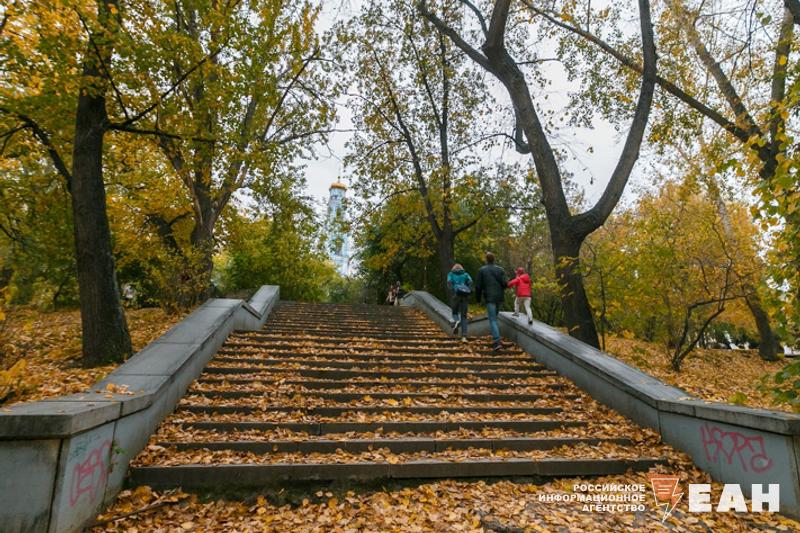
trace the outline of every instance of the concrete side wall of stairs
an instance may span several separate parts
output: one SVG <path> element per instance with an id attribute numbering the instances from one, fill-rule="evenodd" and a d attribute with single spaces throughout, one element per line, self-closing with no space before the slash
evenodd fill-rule
<path id="1" fill-rule="evenodd" d="M 800 415 L 701 400 L 680 389 L 673 387 L 541 322 L 528 326 L 525 317 L 513 317 L 509 312 L 502 312 L 499 318 L 501 334 L 518 345 L 542 364 L 568 378 L 598 401 L 605 404 L 640 424 L 658 430 L 664 442 L 689 454 L 697 465 L 719 482 L 740 484 L 743 492 L 750 497 L 752 484 L 761 484 L 766 492 L 768 484 L 780 484 L 780 511 L 789 516 L 800 518 Z M 423 311 L 447 332 L 450 319 L 449 307 L 425 291 L 412 291 L 401 303 Z"/>
<path id="2" fill-rule="evenodd" d="M 144 348 L 85 393 L 22 404 L 0 411 L 0 532 L 79 532 L 121 489 L 130 461 L 146 444 L 149 437 L 165 416 L 172 412 L 188 386 L 200 373 L 233 330 L 260 330 L 279 298 L 279 286 L 262 286 L 248 302 L 237 299 L 210 299 L 162 336 Z"/>

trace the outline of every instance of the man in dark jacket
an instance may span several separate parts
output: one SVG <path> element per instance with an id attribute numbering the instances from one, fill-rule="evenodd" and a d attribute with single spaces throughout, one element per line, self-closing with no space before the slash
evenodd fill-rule
<path id="1" fill-rule="evenodd" d="M 479 269 L 476 279 L 475 287 L 476 297 L 479 304 L 482 297 L 485 300 L 494 350 L 500 349 L 500 337 L 499 328 L 497 320 L 499 307 L 504 302 L 504 290 L 508 287 L 508 282 L 504 270 L 494 264 L 495 259 L 493 254 L 489 252 L 485 255 L 486 264 Z"/>

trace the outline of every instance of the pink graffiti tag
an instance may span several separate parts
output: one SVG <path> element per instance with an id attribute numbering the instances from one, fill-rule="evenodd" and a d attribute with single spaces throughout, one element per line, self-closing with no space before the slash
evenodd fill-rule
<path id="1" fill-rule="evenodd" d="M 772 459 L 767 456 L 763 436 L 750 436 L 734 431 L 726 431 L 716 426 L 705 424 L 700 429 L 703 445 L 708 461 L 716 463 L 721 454 L 730 466 L 737 457 L 743 470 L 748 472 L 748 467 L 758 474 L 770 469 L 773 465 Z"/>
<path id="2" fill-rule="evenodd" d="M 107 477 L 108 471 L 106 463 L 106 456 L 111 447 L 111 440 L 106 440 L 103 444 L 91 451 L 83 462 L 78 463 L 74 465 L 70 494 L 70 506 L 74 506 L 84 493 L 88 493 L 91 499 L 94 500 L 99 492 L 105 485 Z"/>

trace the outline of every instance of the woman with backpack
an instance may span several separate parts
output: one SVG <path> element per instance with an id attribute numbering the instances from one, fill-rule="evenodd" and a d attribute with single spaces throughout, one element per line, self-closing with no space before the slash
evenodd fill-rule
<path id="1" fill-rule="evenodd" d="M 452 320 L 452 329 L 454 336 L 458 331 L 460 326 L 463 343 L 467 341 L 467 332 L 468 320 L 467 315 L 469 299 L 472 291 L 473 280 L 460 264 L 456 263 L 453 266 L 447 277 L 447 286 L 452 298 L 451 302 Z"/>
<path id="2" fill-rule="evenodd" d="M 528 323 L 530 326 L 533 322 L 531 307 L 531 288 L 532 282 L 530 277 L 522 267 L 516 268 L 516 277 L 508 283 L 508 287 L 515 287 L 516 295 L 514 306 L 514 310 L 513 317 L 519 316 L 520 306 L 523 305 L 528 319 Z"/>

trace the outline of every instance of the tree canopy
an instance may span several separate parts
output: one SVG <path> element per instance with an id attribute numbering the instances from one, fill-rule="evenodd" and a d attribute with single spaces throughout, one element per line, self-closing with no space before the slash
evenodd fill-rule
<path id="1" fill-rule="evenodd" d="M 332 8 L 329 3 L 234 0 L 57 0 L 42 3 L 11 0 L 0 7 L 0 298 L 4 306 L 80 307 L 84 366 L 124 360 L 132 351 L 124 304 L 183 311 L 216 294 L 242 294 L 262 283 L 280 284 L 285 298 L 382 301 L 387 287 L 396 282 L 448 299 L 445 276 L 456 261 L 474 274 L 488 250 L 509 273 L 519 266 L 532 273 L 534 314 L 586 342 L 603 348 L 610 336 L 634 337 L 661 345 L 678 371 L 696 347 L 723 344 L 756 347 L 764 361 L 780 359 L 781 345 L 797 346 L 800 335 L 800 234 L 797 141 L 799 82 L 797 39 L 800 5 L 796 1 L 724 2 L 626 0 L 602 5 L 585 0 L 563 3 L 528 0 L 379 0 Z M 339 229 L 349 233 L 356 270 L 350 277 L 337 274 L 329 255 Z M 349 188 L 337 221 L 326 221 L 319 190 L 340 177 Z M 797 362 L 778 377 L 785 383 L 800 372 Z M 777 387 L 776 396 L 791 401 L 791 387 Z M 311 163 L 324 165 L 326 176 L 311 173 Z M 601 140 L 613 148 L 596 155 Z"/>

